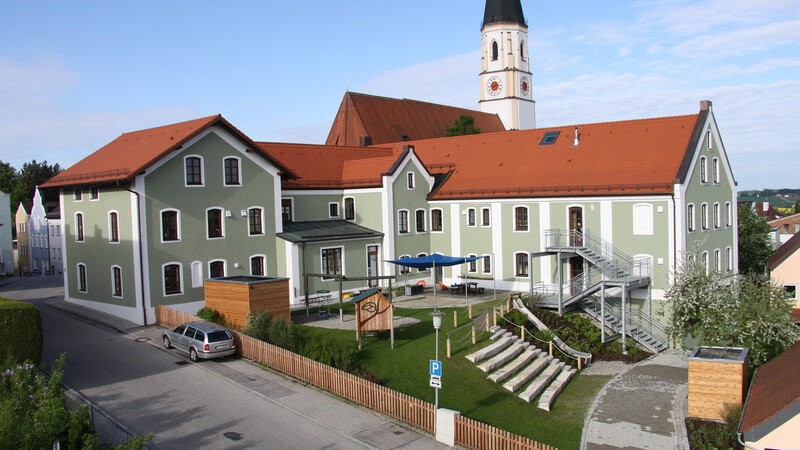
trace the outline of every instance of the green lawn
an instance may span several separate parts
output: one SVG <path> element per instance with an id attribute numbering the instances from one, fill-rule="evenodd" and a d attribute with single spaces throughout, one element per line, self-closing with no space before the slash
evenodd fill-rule
<path id="1" fill-rule="evenodd" d="M 497 384 L 487 379 L 487 375 L 465 359 L 466 355 L 488 344 L 488 332 L 480 335 L 476 346 L 472 346 L 469 337 L 470 327 L 466 327 L 452 335 L 453 353 L 452 358 L 446 359 L 446 334 L 453 329 L 453 309 L 441 309 L 446 313 L 440 333 L 440 358 L 443 362 L 442 387 L 439 400 L 439 407 L 455 410 L 466 416 L 555 447 L 570 449 L 579 447 L 584 418 L 597 393 L 610 380 L 610 376 L 576 376 L 556 399 L 552 411 L 548 412 L 538 409 L 535 403 L 526 403 Z M 377 337 L 363 338 L 359 360 L 362 365 L 382 378 L 386 386 L 429 402 L 434 403 L 434 389 L 429 387 L 429 361 L 435 357 L 435 336 L 429 309 L 415 310 L 396 308 L 395 314 L 417 318 L 422 323 L 395 330 L 395 348 L 391 350 L 388 331 L 381 331 Z M 355 340 L 355 332 L 302 326 L 304 336 L 310 339 L 323 334 L 330 334 Z M 466 308 L 458 308 L 460 326 L 467 324 Z M 338 305 L 332 305 L 331 313 L 338 316 Z M 345 313 L 353 313 L 351 305 L 345 305 Z"/>

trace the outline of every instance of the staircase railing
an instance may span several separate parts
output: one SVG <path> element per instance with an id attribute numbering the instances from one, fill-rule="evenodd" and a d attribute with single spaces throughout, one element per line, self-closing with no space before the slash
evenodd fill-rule
<path id="1" fill-rule="evenodd" d="M 644 330 L 663 343 L 668 343 L 668 335 L 665 326 L 658 320 L 654 318 L 641 309 L 633 310 L 629 303 L 626 307 L 626 324 L 628 329 L 635 327 Z M 617 318 L 621 322 L 622 318 L 621 299 L 607 299 L 605 309 Z"/>
<path id="2" fill-rule="evenodd" d="M 650 259 L 645 257 L 635 258 L 611 244 L 589 230 L 582 232 L 571 230 L 551 229 L 545 231 L 545 241 L 547 247 L 554 247 L 561 248 L 565 247 L 578 248 L 588 248 L 604 259 L 616 264 L 625 274 L 646 277 L 651 277 L 651 263 Z"/>

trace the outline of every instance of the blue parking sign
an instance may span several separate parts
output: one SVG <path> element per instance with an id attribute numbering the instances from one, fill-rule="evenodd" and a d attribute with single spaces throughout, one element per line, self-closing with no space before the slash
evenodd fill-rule
<path id="1" fill-rule="evenodd" d="M 441 377 L 442 373 L 442 363 L 439 361 L 434 360 L 430 360 L 430 375 L 433 376 Z"/>

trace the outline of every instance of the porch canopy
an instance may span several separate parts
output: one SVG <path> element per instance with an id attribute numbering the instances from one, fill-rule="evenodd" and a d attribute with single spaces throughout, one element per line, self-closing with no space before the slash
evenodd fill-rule
<path id="1" fill-rule="evenodd" d="M 451 266 L 473 261 L 483 258 L 486 256 L 464 257 L 459 257 L 447 256 L 439 254 L 434 254 L 423 257 L 407 258 L 396 260 L 388 260 L 388 262 L 417 269 L 423 269 L 435 267 Z"/>

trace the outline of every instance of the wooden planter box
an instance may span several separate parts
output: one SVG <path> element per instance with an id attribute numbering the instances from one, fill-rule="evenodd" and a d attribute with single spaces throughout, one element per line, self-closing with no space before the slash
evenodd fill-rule
<path id="1" fill-rule="evenodd" d="M 742 405 L 746 394 L 746 383 L 748 367 L 749 348 L 709 347 L 696 347 L 688 358 L 688 416 L 702 419 L 723 420 L 721 412 L 726 403 Z"/>
<path id="2" fill-rule="evenodd" d="M 289 278 L 281 278 L 254 276 L 231 276 L 205 280 L 204 287 L 206 306 L 217 310 L 230 326 L 242 328 L 247 325 L 247 313 L 254 314 L 261 311 L 267 310 L 274 319 L 283 316 L 287 323 L 291 323 L 290 313 Z"/>

